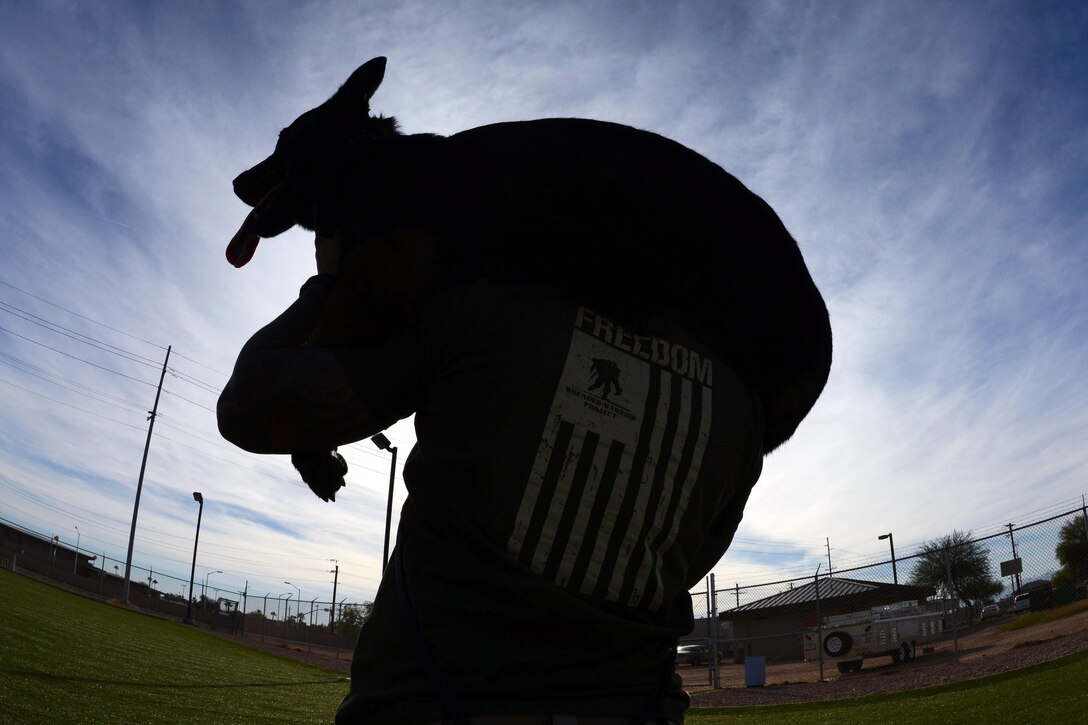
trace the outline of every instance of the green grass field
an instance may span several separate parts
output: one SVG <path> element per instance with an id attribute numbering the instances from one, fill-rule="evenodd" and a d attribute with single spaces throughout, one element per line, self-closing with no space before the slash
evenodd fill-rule
<path id="1" fill-rule="evenodd" d="M 71 594 L 0 569 L 0 598 L 5 613 L 0 619 L 0 722 L 7 723 L 296 723 L 329 722 L 348 686 L 343 674 L 260 652 L 173 622 L 165 621 Z M 686 721 L 696 725 L 728 725 L 852 723 L 986 723 L 1043 721 L 1053 725 L 1084 722 L 1088 708 L 1088 651 L 1045 664 L 984 679 L 892 695 L 798 705 L 691 710 Z"/>
<path id="2" fill-rule="evenodd" d="M 1058 660 L 985 678 L 903 693 L 854 699 L 791 705 L 733 708 L 710 708 L 691 711 L 687 719 L 690 725 L 824 725 L 840 725 L 844 723 L 896 725 L 984 723 L 988 724 L 1045 722 L 1049 725 L 1061 725 L 1088 722 L 1088 652 L 1081 652 Z"/>
<path id="3" fill-rule="evenodd" d="M 342 672 L 317 668 L 235 644 L 178 623 L 165 621 L 70 594 L 5 570 L 0 570 L 0 602 L 4 603 L 4 616 L 0 617 L 0 723 L 186 723 L 329 722 L 348 686 Z"/>

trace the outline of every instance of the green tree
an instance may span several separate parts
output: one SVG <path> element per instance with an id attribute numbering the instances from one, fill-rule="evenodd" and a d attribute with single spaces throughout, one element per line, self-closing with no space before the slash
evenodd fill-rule
<path id="1" fill-rule="evenodd" d="M 336 623 L 336 632 L 340 634 L 346 634 L 357 635 L 363 625 L 370 617 L 373 606 L 373 602 L 367 601 L 360 604 L 354 604 L 343 607 L 340 611 L 338 619 Z"/>
<path id="2" fill-rule="evenodd" d="M 198 597 L 193 599 L 193 607 L 201 610 L 213 612 L 218 612 L 220 608 L 220 604 L 218 600 L 213 599 L 203 594 Z"/>
<path id="3" fill-rule="evenodd" d="M 983 601 L 1001 593 L 1003 586 L 1001 580 L 992 576 L 988 550 L 978 542 L 971 540 L 971 533 L 954 530 L 951 534 L 939 537 L 921 546 L 911 578 L 913 584 L 933 587 L 941 594 L 962 601 L 967 605 L 969 622 L 973 622 L 976 610 Z"/>
<path id="4" fill-rule="evenodd" d="M 1074 584 L 1088 579 L 1088 532 L 1085 528 L 1084 515 L 1079 515 L 1063 524 L 1055 551 L 1056 558 L 1062 566 L 1054 578 L 1054 583 L 1058 585 L 1065 584 Z"/>

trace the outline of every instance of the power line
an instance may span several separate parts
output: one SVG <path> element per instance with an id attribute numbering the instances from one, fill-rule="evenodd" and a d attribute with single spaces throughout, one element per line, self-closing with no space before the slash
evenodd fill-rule
<path id="1" fill-rule="evenodd" d="M 119 407 L 126 407 L 133 410 L 143 410 L 144 406 L 114 395 L 105 392 L 71 379 L 52 372 L 16 357 L 0 352 L 0 358 L 6 358 L 0 361 L 26 375 L 38 378 L 51 384 L 77 394 L 92 398 L 98 402 Z"/>
<path id="2" fill-rule="evenodd" d="M 6 281 L 0 279 L 0 284 L 6 286 L 30 297 L 34 299 L 82 319 L 148 345 L 150 345 L 159 349 L 165 351 L 166 347 L 131 334 L 119 329 L 98 321 L 26 291 Z"/>
<path id="3" fill-rule="evenodd" d="M 69 328 L 6 302 L 0 301 L 0 310 L 66 337 L 133 362 L 157 369 L 159 365 L 155 360 L 121 348 L 104 341 Z M 222 389 L 173 367 L 168 369 L 177 379 L 201 388 L 210 393 L 218 395 Z M 29 295 L 39 300 L 111 330 L 148 344 L 146 340 L 101 323 L 38 297 Z M 189 357 L 176 353 L 175 355 L 214 372 L 222 373 Z M 0 280 L 0 283 L 11 285 Z M 24 338 L 34 343 L 30 338 Z"/>
<path id="4" fill-rule="evenodd" d="M 0 377 L 1 382 L 47 400 L 63 405 L 68 408 L 94 416 L 107 421 L 133 428 L 137 430 L 144 430 L 140 426 L 110 418 L 99 413 L 85 409 L 43 394 L 4 379 Z"/>
<path id="5" fill-rule="evenodd" d="M 218 374 L 225 378 L 229 378 L 229 374 L 218 370 L 198 361 L 179 353 L 174 353 L 180 358 L 184 359 L 210 371 Z"/>
<path id="6" fill-rule="evenodd" d="M 67 357 L 118 376 L 152 387 L 156 387 L 155 384 L 148 382 L 90 361 L 75 355 L 63 351 L 28 337 L 15 332 L 0 325 L 0 330 L 31 343 L 45 348 Z"/>
<path id="7" fill-rule="evenodd" d="M 154 360 L 138 355 L 62 326 L 52 322 L 7 303 L 0 301 L 0 310 L 61 335 L 104 351 L 112 353 L 137 363 L 155 367 Z"/>

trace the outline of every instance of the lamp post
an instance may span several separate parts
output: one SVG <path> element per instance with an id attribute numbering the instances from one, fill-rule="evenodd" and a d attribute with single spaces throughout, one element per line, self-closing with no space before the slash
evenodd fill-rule
<path id="1" fill-rule="evenodd" d="M 192 562 L 190 582 L 186 616 L 183 620 L 183 624 L 193 624 L 192 616 L 192 598 L 195 575 L 195 568 L 199 535 L 203 504 L 204 501 L 201 492 L 193 492 L 193 498 L 199 505 L 195 539 L 194 540 L 194 550 Z"/>
<path id="2" fill-rule="evenodd" d="M 371 440 L 379 449 L 388 451 L 392 453 L 390 472 L 388 497 L 387 502 L 387 512 L 383 556 L 383 572 L 388 562 L 389 554 L 389 547 L 391 524 L 392 501 L 395 479 L 395 474 L 397 455 L 397 447 L 392 445 L 388 438 L 383 433 L 379 433 L 371 437 Z"/>
<path id="3" fill-rule="evenodd" d="M 202 595 L 204 598 L 202 603 L 202 607 L 206 612 L 207 595 L 208 583 L 212 574 L 219 573 L 223 573 L 222 569 L 209 572 L 208 573 L 205 578 L 204 583 L 205 587 Z"/>
<path id="4" fill-rule="evenodd" d="M 289 603 L 292 593 L 288 592 L 286 595 L 285 613 L 283 619 L 283 633 L 282 637 L 283 643 L 286 646 L 287 623 L 289 615 Z"/>
<path id="5" fill-rule="evenodd" d="M 299 587 L 295 585 L 290 582 L 285 581 L 284 583 L 291 586 L 295 588 L 298 594 L 297 600 L 299 603 L 299 612 L 301 615 L 301 591 Z"/>
<path id="6" fill-rule="evenodd" d="M 891 560 L 893 568 L 893 585 L 897 587 L 897 577 L 896 562 L 894 548 L 894 541 L 892 533 L 878 536 L 878 540 L 889 540 L 891 555 Z"/>
<path id="7" fill-rule="evenodd" d="M 77 568 L 79 552 L 80 533 L 77 525 L 73 528 L 77 531 L 77 542 L 75 551 L 75 555 L 73 565 L 73 574 L 77 573 Z"/>

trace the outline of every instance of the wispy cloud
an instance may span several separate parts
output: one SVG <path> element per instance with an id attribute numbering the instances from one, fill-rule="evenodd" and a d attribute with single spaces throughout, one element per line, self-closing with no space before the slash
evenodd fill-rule
<path id="1" fill-rule="evenodd" d="M 1088 332 L 1086 218 L 1088 96 L 1082 89 L 1084 11 L 1079 5 L 1017 6 L 782 3 L 386 3 L 359 8 L 339 3 L 24 5 L 0 9 L 0 279 L 110 327 L 102 327 L 0 284 L 0 300 L 148 359 L 145 365 L 94 349 L 0 311 L 0 325 L 82 359 L 74 359 L 0 331 L 0 351 L 61 376 L 59 381 L 0 364 L 0 413 L 0 484 L 17 517 L 32 527 L 66 532 L 78 523 L 87 545 L 122 557 L 151 402 L 166 344 L 175 348 L 150 454 L 136 559 L 186 572 L 196 489 L 208 499 L 202 549 L 229 584 L 305 579 L 321 592 L 329 557 L 344 562 L 342 585 L 361 596 L 372 594 L 380 573 L 387 458 L 364 444 L 348 449 L 353 468 L 348 489 L 335 505 L 322 504 L 300 483 L 285 459 L 251 457 L 219 441 L 210 409 L 243 340 L 289 301 L 313 265 L 311 240 L 297 232 L 264 242 L 253 264 L 238 272 L 225 263 L 222 250 L 246 212 L 229 185 L 234 175 L 269 152 L 280 126 L 330 95 L 357 64 L 376 54 L 391 58 L 374 110 L 398 117 L 406 131 L 450 133 L 484 123 L 542 116 L 586 116 L 624 122 L 673 136 L 726 167 L 774 206 L 796 237 L 830 305 L 837 353 L 829 389 L 793 441 L 769 458 L 734 547 L 715 571 L 727 581 L 808 566 L 827 536 L 837 549 L 881 553 L 875 534 L 894 528 L 906 546 L 952 530 L 982 525 L 1083 492 L 1088 424 Z M 413 441 L 409 422 L 393 431 L 405 453 Z M 111 406 L 77 385 L 126 402 Z"/>

